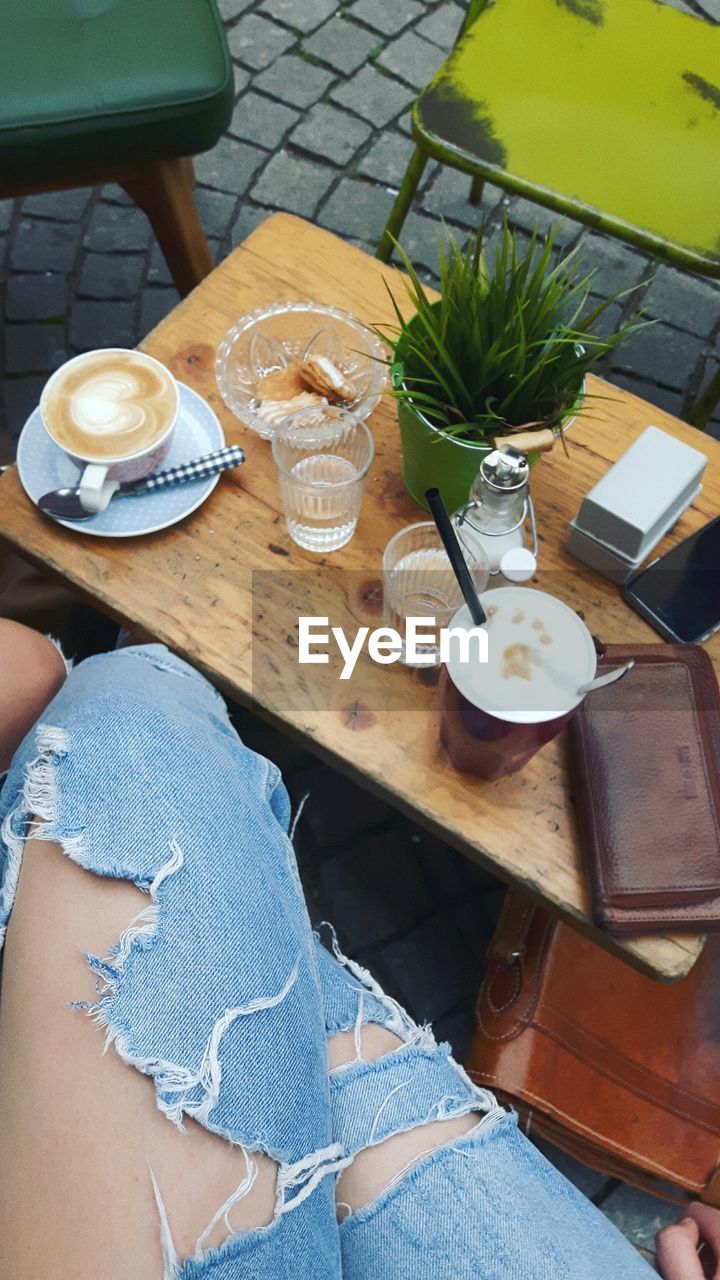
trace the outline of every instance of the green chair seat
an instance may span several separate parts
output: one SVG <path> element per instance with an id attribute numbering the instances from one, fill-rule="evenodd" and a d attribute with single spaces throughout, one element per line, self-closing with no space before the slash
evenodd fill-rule
<path id="1" fill-rule="evenodd" d="M 639 246 L 680 266 L 720 277 L 720 29 L 652 0 L 498 0 L 481 8 L 459 43 L 414 106 L 414 133 L 424 153 Z"/>
<path id="2" fill-rule="evenodd" d="M 195 154 L 212 146 L 228 124 L 233 98 L 233 75 L 215 0 L 50 0 L 3 0 L 0 48 L 0 184 L 48 187 L 72 173 L 77 182 L 100 171 Z"/>

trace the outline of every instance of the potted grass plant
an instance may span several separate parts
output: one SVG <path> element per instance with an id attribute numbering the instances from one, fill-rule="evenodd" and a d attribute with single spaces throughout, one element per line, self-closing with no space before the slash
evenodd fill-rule
<path id="1" fill-rule="evenodd" d="M 586 372 L 637 324 L 631 319 L 609 336 L 597 333 L 598 320 L 620 293 L 588 309 L 593 272 L 582 273 L 575 250 L 556 263 L 553 255 L 554 233 L 541 240 L 535 233 L 521 249 L 516 232 L 505 223 L 490 266 L 484 249 L 485 229 L 481 226 L 464 249 L 447 230 L 438 245 L 440 299 L 431 300 L 405 252 L 397 246 L 407 274 L 403 282 L 414 312 L 407 320 L 390 289 L 397 324 L 377 328 L 386 341 L 392 337 L 391 393 L 396 398 L 403 450 L 403 480 L 411 496 L 423 507 L 425 489 L 437 485 L 451 511 L 464 503 L 483 456 L 494 447 L 493 439 L 523 432 L 562 435 L 583 403 Z"/>

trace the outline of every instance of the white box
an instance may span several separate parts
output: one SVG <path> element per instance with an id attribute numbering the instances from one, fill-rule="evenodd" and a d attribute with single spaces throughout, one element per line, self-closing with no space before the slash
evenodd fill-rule
<path id="1" fill-rule="evenodd" d="M 701 490 L 700 482 L 707 460 L 704 454 L 651 425 L 645 430 L 584 498 L 577 516 L 570 524 L 569 551 L 608 577 L 621 582 L 644 560 Z"/>

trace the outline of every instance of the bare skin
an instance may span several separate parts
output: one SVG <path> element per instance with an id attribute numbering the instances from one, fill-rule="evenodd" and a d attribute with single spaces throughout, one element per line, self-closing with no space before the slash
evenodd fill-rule
<path id="1" fill-rule="evenodd" d="M 65 665 L 55 646 L 42 635 L 18 623 L 0 618 L 0 756 L 0 771 L 6 770 L 16 749 L 29 729 L 60 688 L 65 678 Z"/>
<path id="2" fill-rule="evenodd" d="M 683 1217 L 679 1222 L 660 1231 L 656 1241 L 658 1265 L 665 1280 L 720 1280 L 720 1210 L 694 1202 L 688 1206 Z"/>
<path id="3" fill-rule="evenodd" d="M 339 1219 L 366 1205 L 390 1185 L 401 1172 L 435 1149 L 466 1133 L 478 1123 L 479 1115 L 471 1113 L 456 1119 L 432 1122 L 393 1136 L 378 1144 L 360 1152 L 339 1178 L 336 1193 Z M 400 1047 L 403 1043 L 396 1035 L 377 1025 L 369 1024 L 361 1029 L 361 1052 L 364 1060 L 373 1061 Z M 329 1043 L 329 1062 L 331 1070 L 356 1059 L 354 1032 L 345 1032 L 332 1037 Z"/>

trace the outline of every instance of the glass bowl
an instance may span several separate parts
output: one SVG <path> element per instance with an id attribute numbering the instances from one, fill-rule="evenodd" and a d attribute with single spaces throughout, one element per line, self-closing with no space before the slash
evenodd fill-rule
<path id="1" fill-rule="evenodd" d="M 382 343 L 367 327 L 343 310 L 314 302 L 295 301 L 261 307 L 238 320 L 228 331 L 218 347 L 215 368 L 217 384 L 227 406 L 246 425 L 266 439 L 272 438 L 277 422 L 271 425 L 258 413 L 261 401 L 257 394 L 258 383 L 267 375 L 284 369 L 294 361 L 301 363 L 311 355 L 326 356 L 356 388 L 356 397 L 340 404 L 361 419 L 367 418 L 375 407 L 386 382 L 386 352 Z M 288 416 L 298 409 L 291 405 Z"/>

